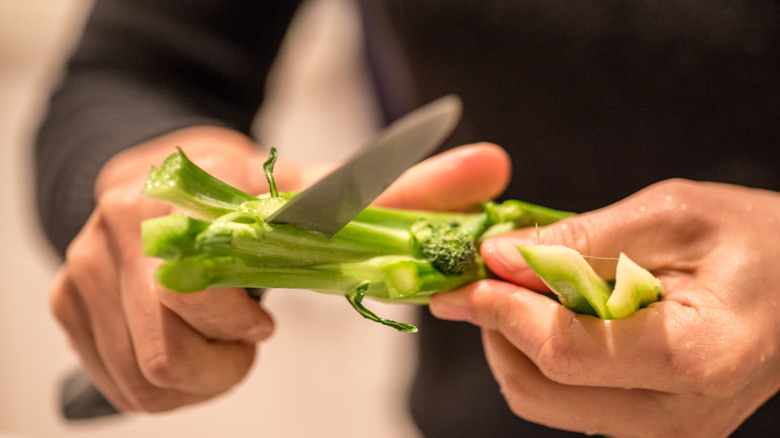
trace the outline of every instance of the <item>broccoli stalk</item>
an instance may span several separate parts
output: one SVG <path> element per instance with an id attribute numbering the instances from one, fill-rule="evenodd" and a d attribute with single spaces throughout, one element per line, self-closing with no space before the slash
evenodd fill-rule
<path id="1" fill-rule="evenodd" d="M 142 234 L 145 254 L 165 259 L 156 272 L 156 280 L 166 288 L 180 292 L 190 292 L 219 287 L 276 288 L 307 289 L 345 296 L 355 309 L 365 317 L 406 332 L 417 331 L 414 326 L 377 317 L 362 304 L 364 297 L 387 301 L 427 304 L 432 293 L 453 289 L 489 276 L 476 246 L 484 236 L 534 224 L 544 225 L 573 214 L 515 201 L 486 202 L 478 212 L 458 213 L 434 212 L 368 207 L 331 238 L 292 225 L 265 223 L 268 216 L 295 196 L 294 192 L 277 192 L 271 175 L 276 154 L 274 149 L 264 167 L 272 192 L 259 198 L 245 193 L 211 176 L 194 164 L 180 150 L 167 158 L 160 168 L 153 168 L 143 193 L 150 197 L 167 202 L 188 212 L 151 219 L 142 223 Z"/>

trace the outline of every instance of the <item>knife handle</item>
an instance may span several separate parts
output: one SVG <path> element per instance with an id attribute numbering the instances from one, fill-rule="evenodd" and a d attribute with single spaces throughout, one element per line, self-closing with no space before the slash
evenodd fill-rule
<path id="1" fill-rule="evenodd" d="M 60 407 L 62 416 L 67 420 L 71 421 L 86 420 L 109 416 L 121 415 L 121 412 L 112 405 L 108 400 L 94 385 L 87 374 L 83 369 L 77 369 L 67 375 L 63 381 L 60 389 Z"/>

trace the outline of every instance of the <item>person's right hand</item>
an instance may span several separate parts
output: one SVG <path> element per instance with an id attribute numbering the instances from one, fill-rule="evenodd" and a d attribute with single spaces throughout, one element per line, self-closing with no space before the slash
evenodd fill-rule
<path id="1" fill-rule="evenodd" d="M 134 147 L 116 156 L 103 167 L 96 184 L 96 209 L 68 250 L 66 260 L 51 291 L 51 308 L 92 380 L 105 396 L 121 411 L 160 412 L 210 399 L 230 389 L 245 377 L 254 359 L 256 343 L 270 336 L 274 327 L 270 315 L 241 288 L 216 289 L 187 294 L 169 292 L 154 282 L 153 272 L 160 261 L 144 256 L 141 246 L 140 221 L 171 213 L 173 208 L 164 203 L 145 197 L 140 193 L 152 165 L 158 166 L 179 145 L 193 162 L 218 178 L 248 193 L 256 194 L 268 191 L 261 165 L 266 158 L 245 136 L 221 128 L 195 127 L 175 132 Z M 407 171 L 376 203 L 386 206 L 435 210 L 468 208 L 501 192 L 509 179 L 509 166 L 507 154 L 495 145 L 479 144 L 458 148 L 431 158 Z M 302 190 L 338 163 L 299 165 L 279 159 L 273 173 L 279 190 Z"/>
<path id="2" fill-rule="evenodd" d="M 158 165 L 179 146 L 198 165 L 219 178 L 249 193 L 257 194 L 268 190 L 261 165 L 266 158 L 245 136 L 221 128 L 197 127 L 181 130 L 134 147 L 116 156 L 102 168 L 96 186 L 96 207 L 88 222 L 68 249 L 65 263 L 57 277 L 50 296 L 52 310 L 96 386 L 119 410 L 156 412 L 167 410 L 208 399 L 224 392 L 244 378 L 254 360 L 256 343 L 267 338 L 273 332 L 273 322 L 268 313 L 241 288 L 217 289 L 191 294 L 180 294 L 165 290 L 154 282 L 152 274 L 159 262 L 142 254 L 139 223 L 145 219 L 170 213 L 170 206 L 140 194 L 151 165 Z M 280 189 L 300 189 L 326 169 L 305 168 L 279 161 L 274 172 Z"/>

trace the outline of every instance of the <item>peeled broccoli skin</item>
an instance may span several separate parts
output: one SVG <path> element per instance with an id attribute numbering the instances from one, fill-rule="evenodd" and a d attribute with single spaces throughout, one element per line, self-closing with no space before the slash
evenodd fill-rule
<path id="1" fill-rule="evenodd" d="M 414 226 L 412 232 L 419 243 L 420 248 L 423 254 L 431 263 L 445 274 L 450 275 L 458 275 L 467 271 L 475 261 L 477 250 L 474 241 L 474 237 L 456 223 L 445 223 L 433 224 L 422 222 Z"/>

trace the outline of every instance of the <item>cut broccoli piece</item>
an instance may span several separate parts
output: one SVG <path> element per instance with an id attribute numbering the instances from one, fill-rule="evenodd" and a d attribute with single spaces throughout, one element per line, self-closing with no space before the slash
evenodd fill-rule
<path id="1" fill-rule="evenodd" d="M 558 298 L 562 304 L 578 313 L 592 315 L 604 319 L 617 319 L 627 317 L 644 307 L 661 299 L 665 292 L 660 280 L 628 258 L 625 254 L 621 253 L 618 262 L 614 284 L 614 288 L 594 271 L 583 256 L 575 250 L 561 245 L 536 245 L 534 246 L 522 246 L 518 248 L 528 264 Z"/>

